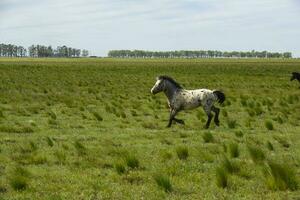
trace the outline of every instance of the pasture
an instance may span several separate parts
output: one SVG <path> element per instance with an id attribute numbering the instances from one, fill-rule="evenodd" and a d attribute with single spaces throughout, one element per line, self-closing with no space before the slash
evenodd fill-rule
<path id="1" fill-rule="evenodd" d="M 290 81 L 291 72 L 300 70 L 300 60 L 266 59 L 147 59 L 16 59 L 0 58 L 0 199 L 241 199 L 300 199 L 300 94 L 299 83 Z M 185 125 L 175 124 L 170 128 L 166 128 L 169 115 L 165 94 L 161 93 L 153 95 L 149 92 L 157 75 L 170 75 L 186 89 L 204 88 L 221 90 L 227 95 L 223 106 L 216 104 L 221 110 L 219 128 L 213 122 L 208 130 L 203 128 L 207 118 L 201 107 L 195 110 L 185 111 L 178 114 L 179 118 L 185 120 Z"/>

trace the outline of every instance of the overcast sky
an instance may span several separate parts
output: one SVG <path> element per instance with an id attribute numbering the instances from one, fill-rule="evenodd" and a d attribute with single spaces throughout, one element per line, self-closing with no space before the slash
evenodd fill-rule
<path id="1" fill-rule="evenodd" d="M 66 45 L 77 48 L 88 49 L 92 55 L 105 56 L 109 50 L 116 49 L 170 50 L 238 50 L 249 51 L 247 50 L 291 51 L 295 57 L 300 57 L 300 0 L 164 0 L 0 0 L 0 43 L 13 43 L 27 47 L 32 44 L 39 44 L 56 46 L 61 45 Z"/>

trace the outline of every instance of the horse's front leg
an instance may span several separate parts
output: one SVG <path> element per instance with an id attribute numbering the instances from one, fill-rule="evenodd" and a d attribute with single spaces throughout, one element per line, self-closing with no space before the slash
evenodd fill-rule
<path id="1" fill-rule="evenodd" d="M 167 127 L 171 127 L 172 123 L 173 119 L 174 121 L 175 115 L 176 115 L 178 111 L 175 109 L 171 109 L 170 112 L 169 122 L 167 126 Z"/>
<path id="2" fill-rule="evenodd" d="M 174 117 L 173 120 L 178 123 L 184 125 L 185 124 L 183 120 L 182 119 L 178 119 Z"/>

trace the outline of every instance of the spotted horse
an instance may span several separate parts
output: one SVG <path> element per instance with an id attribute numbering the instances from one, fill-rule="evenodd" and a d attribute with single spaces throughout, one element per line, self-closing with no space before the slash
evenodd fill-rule
<path id="1" fill-rule="evenodd" d="M 180 111 L 184 110 L 193 109 L 202 106 L 204 110 L 208 117 L 208 119 L 206 123 L 205 128 L 209 128 L 213 115 L 211 112 L 212 110 L 215 114 L 214 119 L 214 123 L 219 127 L 219 117 L 220 109 L 214 106 L 214 103 L 217 102 L 221 104 L 225 101 L 225 95 L 223 92 L 216 90 L 203 89 L 187 90 L 182 87 L 172 78 L 168 76 L 158 76 L 154 85 L 151 90 L 151 94 L 156 94 L 160 92 L 164 92 L 168 100 L 168 104 L 170 109 L 170 114 L 169 121 L 167 127 L 171 127 L 173 119 L 176 123 L 184 124 L 183 120 L 175 118 L 176 114 Z"/>

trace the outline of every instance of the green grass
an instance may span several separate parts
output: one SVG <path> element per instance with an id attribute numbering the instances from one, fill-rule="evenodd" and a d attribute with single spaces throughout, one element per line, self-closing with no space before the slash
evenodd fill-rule
<path id="1" fill-rule="evenodd" d="M 240 169 L 239 165 L 238 165 L 234 163 L 226 157 L 224 157 L 221 163 L 221 167 L 227 172 L 231 174 L 236 173 L 240 171 Z"/>
<path id="2" fill-rule="evenodd" d="M 265 120 L 265 125 L 268 130 L 273 130 L 274 128 L 272 121 L 268 120 L 266 122 Z"/>
<path id="3" fill-rule="evenodd" d="M 29 185 L 29 181 L 30 173 L 24 168 L 20 167 L 16 167 L 13 171 L 9 179 L 9 183 L 13 190 L 20 191 L 27 189 Z"/>
<path id="4" fill-rule="evenodd" d="M 140 166 L 140 162 L 136 156 L 132 154 L 128 154 L 126 155 L 125 156 L 125 160 L 126 164 L 129 168 L 134 169 L 138 168 Z"/>
<path id="5" fill-rule="evenodd" d="M 272 190 L 288 190 L 288 189 L 293 191 L 298 189 L 299 187 L 299 183 L 294 169 L 286 164 L 280 164 L 270 161 L 267 166 L 263 169 L 266 183 L 267 187 Z"/>
<path id="6" fill-rule="evenodd" d="M 272 143 L 269 141 L 268 141 L 266 145 L 267 145 L 267 147 L 270 151 L 274 151 L 274 147 Z"/>
<path id="7" fill-rule="evenodd" d="M 161 174 L 157 175 L 154 177 L 155 181 L 159 187 L 163 189 L 166 192 L 171 192 L 173 189 L 171 182 L 169 178 L 170 177 L 168 177 L 164 175 Z"/>
<path id="8" fill-rule="evenodd" d="M 85 155 L 87 150 L 85 146 L 78 140 L 77 139 L 74 143 L 74 146 L 76 150 L 79 155 Z"/>
<path id="9" fill-rule="evenodd" d="M 188 148 L 186 147 L 177 147 L 176 150 L 177 155 L 180 160 L 186 160 L 188 158 L 189 154 Z"/>
<path id="10" fill-rule="evenodd" d="M 116 165 L 115 163 L 115 168 L 118 174 L 120 174 L 120 175 L 125 173 L 126 171 L 126 170 L 125 166 L 121 163 L 117 163 Z"/>
<path id="11" fill-rule="evenodd" d="M 216 182 L 218 187 L 225 188 L 228 186 L 228 173 L 224 168 L 220 167 L 219 166 L 216 170 Z"/>
<path id="12" fill-rule="evenodd" d="M 98 121 L 103 121 L 103 117 L 97 112 L 93 112 L 93 114 Z"/>
<path id="13" fill-rule="evenodd" d="M 229 146 L 228 151 L 229 149 L 229 153 L 232 158 L 236 158 L 239 157 L 240 153 L 238 144 L 236 143 L 230 143 Z"/>
<path id="14" fill-rule="evenodd" d="M 253 162 L 258 163 L 260 163 L 265 160 L 265 156 L 266 157 L 264 153 L 261 149 L 261 148 L 253 146 L 248 145 L 250 146 L 248 146 L 248 151 L 253 161 Z M 268 144 L 270 144 L 269 142 Z"/>
<path id="15" fill-rule="evenodd" d="M 54 144 L 53 140 L 49 137 L 47 135 L 46 139 L 47 143 L 51 148 L 52 146 L 53 148 Z"/>
<path id="16" fill-rule="evenodd" d="M 235 134 L 237 137 L 243 137 L 243 135 L 244 135 L 242 131 L 236 131 Z"/>
<path id="17" fill-rule="evenodd" d="M 206 143 L 210 143 L 214 141 L 214 139 L 213 135 L 209 132 L 205 132 L 202 136 L 204 142 Z"/>
<path id="18" fill-rule="evenodd" d="M 26 178 L 22 176 L 14 176 L 10 178 L 10 184 L 13 189 L 17 191 L 24 190 L 27 188 L 28 188 L 28 182 Z"/>
<path id="19" fill-rule="evenodd" d="M 296 199 L 300 194 L 298 183 L 300 154 L 300 118 L 298 113 L 300 106 L 299 83 L 289 81 L 290 72 L 300 69 L 300 60 L 262 59 L 114 59 L 36 59 L 26 58 L 20 59 L 0 58 L 0 199 L 185 199 Z M 215 104 L 220 110 L 220 126 L 215 126 L 213 119 L 209 130 L 204 129 L 207 117 L 202 108 L 179 112 L 177 118 L 185 120 L 185 125 L 174 123 L 171 128 L 166 128 L 169 116 L 169 109 L 163 92 L 153 96 L 149 91 L 155 82 L 155 77 L 164 74 L 175 78 L 186 89 L 206 88 L 223 90 L 227 98 L 222 105 Z M 15 165 L 31 173 L 16 172 Z M 266 125 L 266 121 L 270 121 L 273 127 L 270 131 Z M 252 153 L 248 146 L 255 147 Z M 161 172 L 156 181 L 156 173 Z M 269 161 L 276 161 L 275 165 Z"/>
<path id="20" fill-rule="evenodd" d="M 237 121 L 234 119 L 228 119 L 227 122 L 228 128 L 233 129 L 237 126 Z"/>

